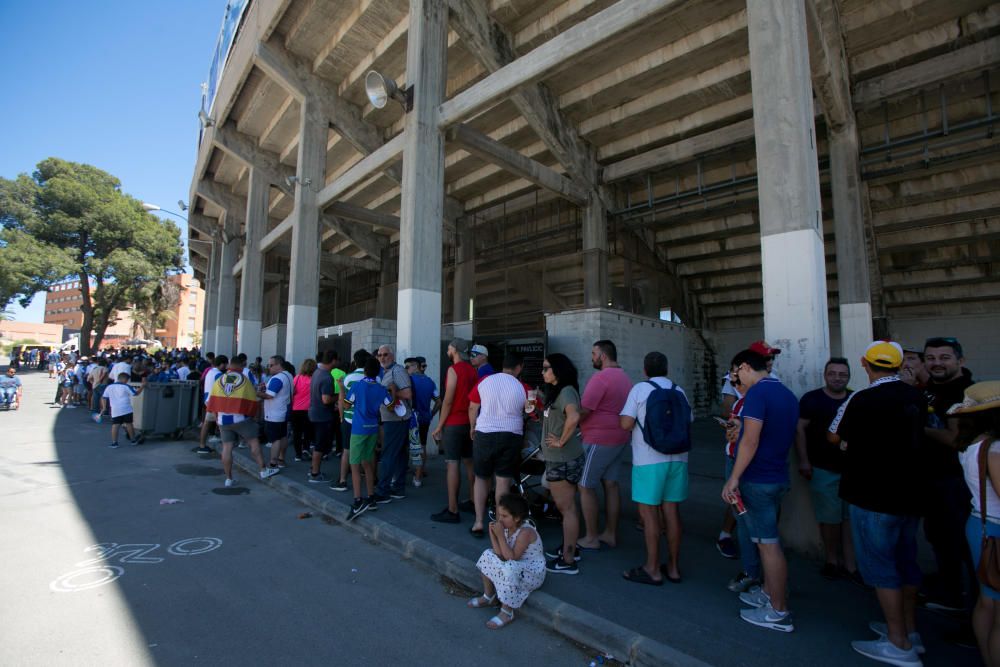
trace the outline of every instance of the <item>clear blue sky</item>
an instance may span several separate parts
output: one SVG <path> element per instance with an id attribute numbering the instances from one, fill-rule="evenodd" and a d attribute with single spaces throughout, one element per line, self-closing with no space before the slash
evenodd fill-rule
<path id="1" fill-rule="evenodd" d="M 0 2 L 0 24 L 4 27 L 0 50 L 0 176 L 8 178 L 33 171 L 38 162 L 50 156 L 92 164 L 120 178 L 125 193 L 179 213 L 177 200 L 187 201 L 197 146 L 201 83 L 206 80 L 226 5 L 226 0 L 172 0 L 157 2 L 106 0 L 95 2 L 52 0 L 45 2 Z M 38 295 L 26 312 L 15 303 L 9 307 L 18 321 L 42 321 L 45 295 Z M 163 215 L 183 228 L 183 223 L 172 216 Z"/>

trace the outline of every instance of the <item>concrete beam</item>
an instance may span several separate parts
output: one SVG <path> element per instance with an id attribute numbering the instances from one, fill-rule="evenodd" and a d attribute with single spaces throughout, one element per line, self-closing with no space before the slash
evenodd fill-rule
<path id="1" fill-rule="evenodd" d="M 278 155 L 259 146 L 255 138 L 237 130 L 235 122 L 229 120 L 221 126 L 215 128 L 212 138 L 215 145 L 247 166 L 260 170 L 270 183 L 286 195 L 294 196 L 294 188 L 286 183 L 286 178 L 296 175 L 294 168 L 282 164 Z"/>
<path id="2" fill-rule="evenodd" d="M 446 136 L 448 140 L 461 146 L 470 153 L 498 166 L 511 173 L 534 183 L 562 197 L 579 206 L 586 206 L 588 199 L 588 190 L 552 169 L 525 156 L 515 150 L 464 124 L 458 124 L 449 129 Z"/>
<path id="3" fill-rule="evenodd" d="M 677 164 L 689 161 L 699 156 L 730 148 L 734 144 L 752 140 L 754 135 L 753 119 L 746 119 L 732 125 L 684 139 L 611 164 L 604 168 L 603 179 L 606 184 L 652 170 L 665 168 Z"/>
<path id="4" fill-rule="evenodd" d="M 320 259 L 321 266 L 328 269 L 338 270 L 346 268 L 349 269 L 362 269 L 372 271 L 379 271 L 381 264 L 379 261 L 366 258 L 356 258 L 326 253 L 322 253 Z"/>
<path id="5" fill-rule="evenodd" d="M 990 68 L 1000 63 L 1000 36 L 988 39 L 927 60 L 894 70 L 882 76 L 860 82 L 855 86 L 853 101 L 856 108 L 873 104 L 892 96 L 947 81 L 961 75 Z"/>
<path id="6" fill-rule="evenodd" d="M 216 218 L 212 218 L 190 210 L 188 212 L 188 223 L 190 228 L 205 236 L 212 237 L 217 229 L 220 221 Z"/>
<path id="7" fill-rule="evenodd" d="M 195 191 L 197 195 L 211 202 L 225 210 L 225 231 L 227 235 L 234 235 L 239 233 L 239 226 L 245 219 L 246 201 L 234 193 L 229 187 L 213 181 L 203 179 L 197 183 Z"/>
<path id="8" fill-rule="evenodd" d="M 262 237 L 260 245 L 261 252 L 266 252 L 276 245 L 287 235 L 292 232 L 295 220 L 294 213 L 289 216 Z"/>
<path id="9" fill-rule="evenodd" d="M 376 150 L 368 154 L 349 169 L 320 190 L 317 196 L 317 202 L 321 209 L 336 201 L 340 196 L 366 180 L 370 177 L 386 170 L 388 166 L 400 160 L 403 152 L 404 140 L 403 134 L 399 134 Z"/>
<path id="10" fill-rule="evenodd" d="M 398 231 L 400 227 L 400 217 L 391 214 L 373 210 L 345 202 L 336 202 L 326 207 L 326 213 L 357 222 L 362 222 L 368 225 Z"/>
<path id="11" fill-rule="evenodd" d="M 333 230 L 348 240 L 372 259 L 379 259 L 383 250 L 388 246 L 388 239 L 372 232 L 363 225 L 351 224 L 337 217 L 325 213 L 321 219 L 325 226 Z"/>
<path id="12" fill-rule="evenodd" d="M 517 88 L 536 81 L 566 66 L 572 59 L 631 28 L 650 20 L 662 12 L 687 4 L 686 0 L 618 0 L 620 1 L 561 33 L 527 54 L 504 66 L 485 78 L 442 104 L 438 114 L 440 127 L 446 128 L 496 104 Z"/>

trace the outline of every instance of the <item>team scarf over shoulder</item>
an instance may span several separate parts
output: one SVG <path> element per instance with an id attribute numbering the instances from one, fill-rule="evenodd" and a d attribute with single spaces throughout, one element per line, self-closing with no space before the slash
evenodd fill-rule
<path id="1" fill-rule="evenodd" d="M 237 414 L 248 416 L 256 416 L 258 408 L 258 398 L 252 382 L 243 373 L 228 371 L 219 376 L 211 388 L 207 405 L 207 410 L 214 413 Z"/>

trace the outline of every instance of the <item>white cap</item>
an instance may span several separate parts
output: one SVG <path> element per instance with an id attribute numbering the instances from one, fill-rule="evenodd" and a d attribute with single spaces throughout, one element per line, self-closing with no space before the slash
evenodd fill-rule
<path id="1" fill-rule="evenodd" d="M 480 354 L 488 357 L 488 351 L 486 347 L 480 344 L 475 344 L 471 349 L 471 354 Z"/>

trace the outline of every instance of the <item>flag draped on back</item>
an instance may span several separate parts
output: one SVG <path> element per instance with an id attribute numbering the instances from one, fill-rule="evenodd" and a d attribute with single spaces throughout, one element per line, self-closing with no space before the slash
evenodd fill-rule
<path id="1" fill-rule="evenodd" d="M 228 371 L 220 375 L 212 386 L 209 395 L 207 406 L 209 412 L 255 416 L 258 409 L 258 398 L 253 384 L 240 372 Z"/>

